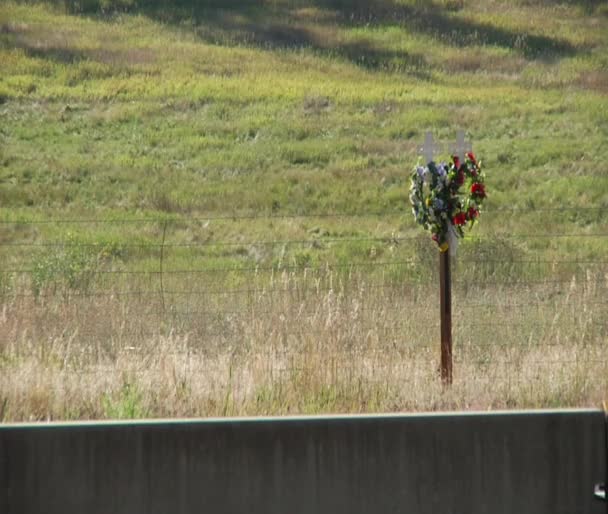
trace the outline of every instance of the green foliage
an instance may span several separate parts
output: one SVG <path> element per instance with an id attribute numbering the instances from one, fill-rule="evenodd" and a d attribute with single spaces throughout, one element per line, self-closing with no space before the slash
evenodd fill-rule
<path id="1" fill-rule="evenodd" d="M 68 246 L 62 248 L 54 249 L 36 258 L 33 263 L 32 278 L 32 289 L 36 296 L 44 289 L 50 287 L 55 290 L 64 288 L 86 290 L 90 283 L 95 265 L 95 257 L 80 246 Z"/>
<path id="2" fill-rule="evenodd" d="M 492 280 L 499 282 L 507 280 L 514 281 L 539 277 L 526 277 L 524 273 L 531 270 L 522 270 L 521 264 L 516 263 L 526 258 L 526 251 L 512 240 L 499 237 L 493 238 L 473 238 L 459 241 L 458 258 L 455 262 L 455 273 L 457 280 L 467 281 L 474 285 L 477 281 Z"/>
<path id="3" fill-rule="evenodd" d="M 607 227 L 606 210 L 584 211 L 589 206 L 605 207 L 606 187 L 603 165 L 608 161 L 606 109 L 606 20 L 595 3 L 593 15 L 571 2 L 499 2 L 489 11 L 480 0 L 420 2 L 414 0 L 355 2 L 276 0 L 226 3 L 198 2 L 91 2 L 73 9 L 100 12 L 127 10 L 127 15 L 70 16 L 39 2 L 0 4 L 0 58 L 7 71 L 0 78 L 0 216 L 5 219 L 185 217 L 202 219 L 236 213 L 309 214 L 315 212 L 394 212 L 378 222 L 356 218 L 312 221 L 332 239 L 387 237 L 387 242 L 326 242 L 302 222 L 265 224 L 252 229 L 246 219 L 167 231 L 174 242 L 304 240 L 319 239 L 310 245 L 264 246 L 188 247 L 189 257 L 173 249 L 165 255 L 165 267 L 225 266 L 316 265 L 413 258 L 414 265 L 385 269 L 395 279 L 431 277 L 436 268 L 436 253 L 419 242 L 391 244 L 389 238 L 417 236 L 407 197 L 411 170 L 417 159 L 416 148 L 429 128 L 442 142 L 452 140 L 457 128 L 465 127 L 488 173 L 488 209 L 472 234 L 490 238 L 497 234 L 593 231 L 600 233 Z M 15 248 L 5 262 L 33 263 L 35 292 L 47 287 L 87 290 L 94 277 L 92 269 L 120 259 L 139 269 L 158 269 L 159 253 L 111 248 L 112 240 L 159 244 L 162 231 L 97 224 L 76 236 L 76 241 L 99 244 L 111 255 L 102 257 L 98 248 L 37 249 L 34 255 Z M 558 217 L 543 211 L 525 216 L 501 216 L 495 208 L 551 208 L 565 205 L 584 208 Z M 61 228 L 48 224 L 35 233 L 6 235 L 5 241 L 49 241 L 65 238 Z M 559 247 L 582 257 L 605 254 L 605 240 L 588 239 Z M 521 250 L 555 256 L 551 241 L 521 241 Z"/>
<path id="4" fill-rule="evenodd" d="M 86 292 L 94 281 L 96 273 L 101 270 L 103 264 L 121 256 L 123 252 L 119 244 L 111 242 L 104 244 L 92 244 L 80 241 L 69 233 L 67 239 L 63 244 L 50 247 L 33 258 L 32 262 L 31 285 L 33 293 L 37 296 L 45 289 L 51 289 L 52 291 L 67 292 L 71 291 Z"/>
<path id="5" fill-rule="evenodd" d="M 201 415 L 443 408 L 460 408 L 440 391 L 424 345 L 436 338 L 437 247 L 415 226 L 408 199 L 409 177 L 426 129 L 446 143 L 463 127 L 487 170 L 488 205 L 480 222 L 462 242 L 453 265 L 455 311 L 505 296 L 505 311 L 475 308 L 475 316 L 459 316 L 455 342 L 459 352 L 471 351 L 473 370 L 505 379 L 504 356 L 523 384 L 536 384 L 537 363 L 548 355 L 559 363 L 579 361 L 602 377 L 601 359 L 580 352 L 605 340 L 600 300 L 606 296 L 603 266 L 591 271 L 586 260 L 604 261 L 607 249 L 608 75 L 608 8 L 601 1 L 502 0 L 182 0 L 0 0 L 0 221 L 42 220 L 36 225 L 4 223 L 0 232 L 0 270 L 22 270 L 0 274 L 0 289 L 15 345 L 0 349 L 0 364 L 18 386 L 8 402 L 0 396 L 0 419 L 47 419 L 59 405 L 63 416 L 129 418 L 151 415 Z M 214 392 L 184 379 L 165 381 L 163 350 L 150 334 L 156 321 L 159 333 L 184 331 L 197 351 L 187 354 L 188 369 L 216 371 L 227 364 L 208 358 L 217 349 L 231 353 L 229 368 Z M 253 371 L 235 361 L 269 363 L 268 356 L 280 348 L 292 352 L 287 367 L 299 368 L 303 342 L 310 340 L 319 356 L 292 374 Z M 80 390 L 82 369 L 98 353 L 92 372 L 106 370 L 108 357 L 119 372 L 110 390 L 105 380 L 94 386 L 105 392 L 98 403 Z M 93 296 L 66 303 L 61 293 L 100 291 L 157 292 L 163 287 L 163 317 L 156 319 L 156 295 Z M 156 355 L 142 382 L 117 378 L 131 376 L 133 345 Z M 429 381 L 404 402 L 402 384 L 418 376 L 392 367 L 417 361 Z M 498 393 L 488 406 L 530 406 L 565 397 L 559 390 L 538 402 Z M 486 405 L 484 381 L 471 389 L 465 380 L 459 393 L 467 407 Z M 591 404 L 566 366 L 553 367 L 574 390 L 571 402 Z M 582 292 L 565 299 L 569 312 L 554 312 L 562 289 L 553 282 L 576 283 Z M 346 348 L 363 350 L 343 356 L 343 370 L 354 373 L 344 384 L 328 354 Z M 31 302 L 13 294 L 29 287 L 36 295 L 58 291 L 56 302 Z M 536 311 L 526 308 L 531 292 L 516 282 L 539 280 Z M 157 219 L 161 222 L 89 223 L 86 219 Z M 496 345 L 495 320 L 501 318 L 508 347 Z M 357 368 L 368 370 L 376 363 L 380 373 L 357 384 Z M 314 213 L 347 213 L 364 215 L 303 217 Z M 513 355 L 529 351 L 527 369 Z M 53 390 L 59 368 L 66 387 Z M 27 397 L 20 393 L 23 379 L 31 380 Z M 71 306 L 89 313 L 75 320 Z M 560 381 L 548 373 L 547 390 Z M 548 232 L 576 237 L 547 238 Z M 540 337 L 548 346 L 530 344 Z M 315 268 L 299 274 L 294 267 Z M 66 342 L 64 357 L 56 349 Z"/>
<path id="6" fill-rule="evenodd" d="M 1 396 L 0 399 L 0 422 L 3 422 L 10 419 L 10 412 L 8 408 L 9 400 L 8 396 Z"/>
<path id="7" fill-rule="evenodd" d="M 67 12 L 74 14 L 108 13 L 119 12 L 131 12 L 140 9 L 170 10 L 183 9 L 233 8 L 242 5 L 242 0 L 45 0 L 51 4 L 56 5 L 62 8 Z M 263 0 L 250 0 L 251 4 L 263 5 Z"/>
<path id="8" fill-rule="evenodd" d="M 339 405 L 343 392 L 335 385 L 323 385 L 316 387 L 310 387 L 306 395 L 301 400 L 301 404 L 299 407 L 304 414 L 314 414 L 334 412 L 338 403 Z"/>
<path id="9" fill-rule="evenodd" d="M 4 272 L 5 273 L 0 273 L 0 295 L 5 296 L 9 294 L 13 291 L 14 283 L 14 278 L 13 274 Z"/>
<path id="10" fill-rule="evenodd" d="M 437 273 L 438 265 L 438 254 L 437 245 L 426 235 L 414 239 L 411 244 L 413 254 L 412 257 L 412 273 L 416 279 L 433 281 Z"/>
<path id="11" fill-rule="evenodd" d="M 125 381 L 121 389 L 114 393 L 104 393 L 101 400 L 104 417 L 111 419 L 138 419 L 147 417 L 147 411 L 143 403 L 143 399 L 140 391 L 136 384 Z"/>

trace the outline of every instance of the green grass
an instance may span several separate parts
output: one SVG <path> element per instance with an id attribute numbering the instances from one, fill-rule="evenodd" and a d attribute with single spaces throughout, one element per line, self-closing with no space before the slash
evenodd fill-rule
<path id="1" fill-rule="evenodd" d="M 216 414 L 457 407 L 532 406 L 559 401 L 560 391 L 550 382 L 558 367 L 547 373 L 536 397 L 526 398 L 509 380 L 530 378 L 543 352 L 567 359 L 583 382 L 567 392 L 566 404 L 587 404 L 605 396 L 605 386 L 587 387 L 588 370 L 576 355 L 595 359 L 593 352 L 604 340 L 605 255 L 608 249 L 608 8 L 598 1 L 559 1 L 269 0 L 218 2 L 83 0 L 71 4 L 5 1 L 0 4 L 0 292 L 0 320 L 8 339 L 0 343 L 0 367 L 4 366 L 6 399 L 0 418 Z M 458 128 L 465 129 L 486 169 L 489 198 L 479 224 L 461 245 L 454 269 L 458 316 L 468 316 L 455 337 L 474 352 L 465 355 L 458 398 L 438 401 L 441 391 L 405 398 L 389 372 L 378 371 L 383 380 L 373 382 L 373 355 L 351 353 L 369 344 L 381 352 L 413 340 L 426 350 L 435 336 L 436 250 L 412 219 L 408 202 L 409 176 L 427 129 L 443 142 L 453 141 Z M 197 369 L 207 369 L 223 386 L 178 379 L 159 398 L 151 384 L 168 372 L 163 363 L 175 341 L 194 351 Z M 501 333 L 516 355 L 504 350 L 511 370 L 496 391 L 479 403 L 472 377 L 491 384 L 502 350 L 486 353 L 497 321 L 514 327 Z M 131 375 L 131 347 L 144 348 L 153 363 L 145 380 Z M 497 298 L 530 304 L 529 310 L 467 309 L 469 304 Z M 340 375 L 323 356 L 326 351 L 358 363 L 361 377 Z M 422 373 L 429 384 L 435 376 L 422 357 L 409 355 L 415 363 L 396 374 L 402 379 Z M 53 384 L 74 392 L 60 398 L 67 406 L 80 387 L 89 392 L 73 411 L 52 401 Z M 111 382 L 80 382 L 78 365 L 100 375 L 114 364 Z M 338 335 L 330 323 L 334 290 L 346 306 Z M 294 335 L 281 335 L 285 322 L 300 327 L 302 306 L 321 309 Z M 570 311 L 555 311 L 552 301 L 569 301 L 572 292 L 582 295 Z M 273 355 L 288 374 L 263 368 L 264 355 Z M 382 330 L 408 312 L 393 339 Z M 123 332 L 123 327 L 150 327 L 154 337 Z M 28 375 L 33 381 L 24 393 L 17 377 Z M 381 369 L 401 361 L 389 351 Z M 371 303 L 373 318 L 354 323 Z M 162 310 L 157 324 L 149 322 L 151 307 Z M 217 291 L 251 291 L 245 296 L 217 295 Z M 200 311 L 212 317 L 208 322 L 186 316 Z M 173 412 L 162 398 L 175 398 L 180 407 Z M 311 216 L 324 213 L 369 214 L 362 216 Z M 46 387 L 33 379 L 48 371 Z M 77 223 L 51 223 L 47 220 L 81 220 Z M 288 364 L 277 354 L 288 348 Z M 184 388 L 196 391 L 196 405 Z M 237 348 L 244 361 L 232 362 Z M 86 297 L 99 290 L 110 296 Z"/>
<path id="2" fill-rule="evenodd" d="M 507 207 L 607 207 L 606 136 L 608 131 L 607 10 L 599 3 L 424 2 L 375 2 L 364 7 L 356 3 L 266 3 L 220 9 L 194 4 L 188 8 L 149 8 L 120 13 L 103 4 L 106 14 L 72 15 L 53 5 L 7 2 L 0 7 L 1 107 L 0 216 L 5 219 L 208 216 L 235 212 L 280 213 L 401 211 L 404 219 L 392 229 L 413 233 L 407 202 L 408 176 L 425 130 L 432 130 L 445 142 L 453 139 L 457 128 L 464 127 L 487 168 L 490 192 L 489 209 Z M 485 218 L 480 226 L 481 233 L 605 230 L 606 216 L 572 218 L 568 215 Z"/>
<path id="3" fill-rule="evenodd" d="M 226 10 L 204 9 L 185 15 L 158 11 L 87 17 L 66 15 L 54 7 L 8 3 L 0 9 L 2 28 L 2 153 L 1 184 L 3 217 L 68 215 L 74 217 L 122 212 L 210 213 L 237 210 L 309 212 L 326 210 L 404 208 L 404 199 L 393 188 L 404 190 L 417 143 L 428 128 L 447 141 L 459 126 L 466 128 L 489 171 L 493 205 L 602 205 L 606 200 L 605 179 L 608 77 L 606 12 L 599 6 L 591 13 L 574 5 L 543 3 L 515 7 L 506 2 L 480 3 L 439 3 L 428 9 L 400 2 L 389 16 L 370 8 L 369 21 L 357 19 L 357 9 L 291 8 L 278 2 L 262 6 Z"/>
<path id="4" fill-rule="evenodd" d="M 0 218 L 5 220 L 119 218 L 201 219 L 242 213 L 283 214 L 392 212 L 398 215 L 377 218 L 305 219 L 289 222 L 213 221 L 209 229 L 194 221 L 170 232 L 169 243 L 201 243 L 228 240 L 246 244 L 202 249 L 189 256 L 171 252 L 168 261 L 176 266 L 201 257 L 214 266 L 248 265 L 346 263 L 379 250 L 373 243 L 316 244 L 313 248 L 253 249 L 245 243 L 255 241 L 360 238 L 405 238 L 420 234 L 409 213 L 407 194 L 410 170 L 417 159 L 416 148 L 427 129 L 446 142 L 454 139 L 456 129 L 464 127 L 487 168 L 489 193 L 488 210 L 475 232 L 480 237 L 557 234 L 605 234 L 607 226 L 608 184 L 606 177 L 608 118 L 608 12 L 599 2 L 423 2 L 378 0 L 374 2 L 234 2 L 222 10 L 207 2 L 174 5 L 101 2 L 71 4 L 87 15 L 69 14 L 62 5 L 5 2 L 0 8 L 0 94 Z M 77 244 L 159 244 L 161 225 L 140 226 L 98 224 L 68 227 Z M 595 258 L 605 253 L 606 237 L 581 237 L 563 240 L 523 238 L 513 241 L 530 258 Z M 66 226 L 6 227 L 1 242 L 66 241 Z M 125 250 L 116 265 L 153 266 L 157 259 L 138 259 L 143 252 Z M 9 247 L 6 258 L 12 264 L 37 263 L 28 252 Z M 397 254 L 410 259 L 412 248 L 399 248 Z M 568 212 L 529 210 L 565 207 Z M 504 213 L 503 208 L 524 209 L 521 213 Z M 55 258 L 42 250 L 41 260 Z"/>

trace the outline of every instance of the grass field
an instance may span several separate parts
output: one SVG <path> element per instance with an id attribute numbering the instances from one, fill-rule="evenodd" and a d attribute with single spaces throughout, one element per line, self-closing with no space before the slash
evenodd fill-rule
<path id="1" fill-rule="evenodd" d="M 103 0 L 82 0 L 72 3 L 2 2 L 0 15 L 0 420 L 113 417 L 576 405 L 597 405 L 608 396 L 605 359 L 608 228 L 608 9 L 604 2 L 502 1 L 265 1 L 174 3 Z M 480 223 L 461 247 L 455 270 L 456 385 L 446 394 L 436 377 L 437 316 L 436 250 L 413 223 L 407 198 L 410 172 L 426 129 L 448 142 L 462 126 L 486 168 L 489 198 Z"/>

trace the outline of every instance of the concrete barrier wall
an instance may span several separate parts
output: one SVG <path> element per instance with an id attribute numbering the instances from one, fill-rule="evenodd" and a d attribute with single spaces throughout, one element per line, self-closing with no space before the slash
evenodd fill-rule
<path id="1" fill-rule="evenodd" d="M 599 410 L 523 412 L 519 413 L 409 415 L 103 423 L 22 425 L 0 425 L 0 512 L 6 514 L 135 514 L 254 513 L 265 514 L 357 514 L 410 513 L 565 514 L 606 513 L 606 505 L 593 498 L 594 485 L 606 479 L 605 417 Z"/>

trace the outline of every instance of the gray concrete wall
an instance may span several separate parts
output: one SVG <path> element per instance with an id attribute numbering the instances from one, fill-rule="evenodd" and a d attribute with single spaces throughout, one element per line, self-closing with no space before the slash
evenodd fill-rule
<path id="1" fill-rule="evenodd" d="M 593 498 L 594 484 L 606 480 L 605 418 L 600 410 L 480 414 L 450 414 L 217 420 L 27 425 L 0 425 L 0 512 L 4 514 L 152 514 L 237 513 L 258 514 L 356 514 L 411 513 L 566 514 L 606 513 L 606 505 Z"/>

